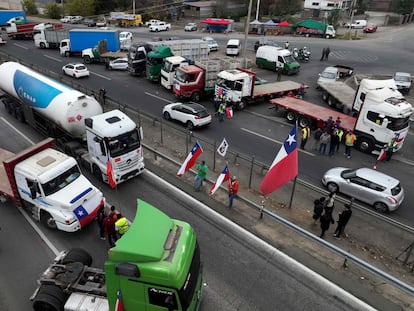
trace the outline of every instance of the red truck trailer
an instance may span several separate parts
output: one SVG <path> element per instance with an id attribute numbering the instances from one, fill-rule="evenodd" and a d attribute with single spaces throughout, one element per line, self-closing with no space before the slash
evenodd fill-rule
<path id="1" fill-rule="evenodd" d="M 21 24 L 11 23 L 6 29 L 7 36 L 13 39 L 33 39 L 35 32 L 39 32 L 46 29 L 62 29 L 62 24 L 58 23 L 54 24 L 48 23 L 29 23 Z"/>

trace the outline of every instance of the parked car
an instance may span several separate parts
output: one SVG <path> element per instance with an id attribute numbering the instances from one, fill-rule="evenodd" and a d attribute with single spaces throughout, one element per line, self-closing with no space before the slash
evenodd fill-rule
<path id="1" fill-rule="evenodd" d="M 103 16 L 102 16 L 98 18 L 96 24 L 97 27 L 103 27 L 107 26 L 107 21 L 105 17 Z"/>
<path id="2" fill-rule="evenodd" d="M 59 22 L 66 23 L 71 23 L 71 22 L 74 17 L 75 16 L 65 16 L 59 20 L 61 21 Z"/>
<path id="3" fill-rule="evenodd" d="M 370 24 L 368 25 L 363 28 L 363 32 L 366 33 L 372 33 L 377 31 L 378 27 L 376 24 Z"/>
<path id="4" fill-rule="evenodd" d="M 279 47 L 280 46 L 276 43 L 272 41 L 268 40 L 259 40 L 255 42 L 254 47 L 254 51 L 256 52 L 260 46 L 266 45 L 271 46 Z"/>
<path id="5" fill-rule="evenodd" d="M 89 77 L 90 74 L 89 71 L 85 65 L 81 63 L 69 63 L 62 67 L 62 72 L 66 75 L 74 77 L 74 78 Z"/>
<path id="6" fill-rule="evenodd" d="M 128 59 L 126 58 L 118 58 L 113 60 L 108 63 L 107 69 L 112 70 L 127 70 L 128 68 Z"/>
<path id="7" fill-rule="evenodd" d="M 92 19 L 86 18 L 84 20 L 83 18 L 82 24 L 89 26 L 87 27 L 92 27 L 96 26 L 96 21 Z"/>
<path id="8" fill-rule="evenodd" d="M 372 205 L 376 210 L 384 213 L 396 210 L 404 200 L 404 191 L 400 184 L 399 180 L 373 169 L 367 168 L 352 169 L 341 167 L 337 167 L 329 170 L 325 173 L 322 179 L 323 185 L 327 187 L 330 192 L 339 192 L 355 198 L 365 203 Z"/>
<path id="9" fill-rule="evenodd" d="M 166 120 L 175 120 L 185 124 L 188 129 L 192 129 L 196 127 L 200 127 L 209 125 L 211 123 L 212 119 L 211 115 L 203 105 L 196 103 L 191 102 L 187 103 L 178 103 L 171 103 L 164 106 L 163 111 L 163 115 Z"/>
<path id="10" fill-rule="evenodd" d="M 202 40 L 206 41 L 210 52 L 213 51 L 217 51 L 219 50 L 219 46 L 217 42 L 211 37 L 203 37 Z"/>
<path id="11" fill-rule="evenodd" d="M 402 94 L 409 94 L 411 86 L 411 74 L 406 72 L 396 72 L 393 77 L 393 79 L 394 79 L 398 89 Z"/>
<path id="12" fill-rule="evenodd" d="M 185 31 L 197 31 L 197 24 L 195 23 L 187 23 L 184 28 Z"/>
<path id="13" fill-rule="evenodd" d="M 81 16 L 73 16 L 70 22 L 70 23 L 74 24 L 78 24 L 82 23 L 83 19 L 83 17 Z"/>

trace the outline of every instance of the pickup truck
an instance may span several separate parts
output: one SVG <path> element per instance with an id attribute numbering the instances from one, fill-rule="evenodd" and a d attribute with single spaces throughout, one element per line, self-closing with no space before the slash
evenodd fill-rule
<path id="1" fill-rule="evenodd" d="M 150 19 L 150 20 L 145 22 L 145 26 L 147 27 L 151 26 L 151 25 L 162 21 L 155 19 Z"/>
<path id="2" fill-rule="evenodd" d="M 171 24 L 164 22 L 160 22 L 154 23 L 149 26 L 149 31 L 152 32 L 167 31 L 171 28 Z"/>
<path id="3" fill-rule="evenodd" d="M 320 83 L 326 83 L 335 82 L 340 79 L 343 78 L 351 76 L 354 72 L 354 70 L 352 67 L 341 65 L 337 65 L 333 66 L 330 66 L 325 68 L 319 75 L 319 77 L 317 81 L 317 88 L 319 87 Z"/>

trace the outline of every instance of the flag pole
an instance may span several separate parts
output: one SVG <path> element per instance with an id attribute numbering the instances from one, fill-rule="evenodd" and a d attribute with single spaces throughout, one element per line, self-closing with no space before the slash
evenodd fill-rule
<path id="1" fill-rule="evenodd" d="M 288 208 L 290 209 L 292 205 L 293 197 L 294 193 L 297 180 L 297 175 L 294 179 L 293 187 L 292 190 L 290 199 L 289 206 Z"/>

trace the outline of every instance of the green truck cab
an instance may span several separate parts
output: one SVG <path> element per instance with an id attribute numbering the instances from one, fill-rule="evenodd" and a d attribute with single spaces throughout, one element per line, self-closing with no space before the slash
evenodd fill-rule
<path id="1" fill-rule="evenodd" d="M 148 53 L 147 59 L 146 74 L 147 79 L 153 82 L 155 82 L 160 81 L 161 75 L 161 69 L 165 58 L 168 57 L 172 56 L 171 48 L 167 46 L 163 45 L 159 45 L 161 46 L 157 46 L 155 50 Z"/>
<path id="2" fill-rule="evenodd" d="M 194 230 L 188 223 L 173 219 L 144 201 L 138 200 L 137 212 L 135 218 L 128 231 L 116 242 L 116 246 L 110 249 L 104 270 L 91 267 L 92 259 L 88 253 L 81 249 L 73 249 L 68 252 L 62 252 L 42 275 L 38 281 L 39 286 L 31 298 L 34 310 L 39 311 L 47 310 L 51 311 L 90 310 L 102 311 L 117 310 L 121 304 L 124 310 L 142 310 L 151 311 L 170 310 L 195 311 L 200 309 L 202 294 L 202 265 L 199 248 Z"/>

